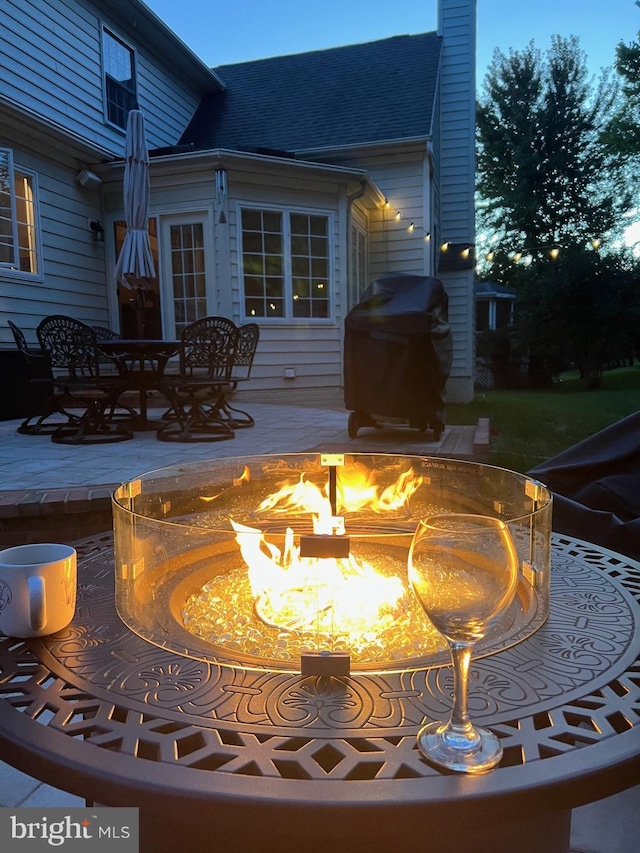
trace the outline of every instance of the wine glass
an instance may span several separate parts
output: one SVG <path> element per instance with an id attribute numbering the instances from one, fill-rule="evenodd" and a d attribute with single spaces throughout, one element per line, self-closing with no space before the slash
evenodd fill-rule
<path id="1" fill-rule="evenodd" d="M 508 528 L 500 519 L 480 515 L 451 513 L 433 514 L 419 523 L 411 544 L 408 563 L 410 583 L 417 598 L 431 622 L 447 641 L 451 651 L 454 673 L 453 707 L 448 723 L 434 722 L 423 727 L 418 734 L 418 750 L 431 762 L 457 772 L 480 773 L 495 767 L 501 759 L 502 747 L 493 732 L 472 725 L 468 712 L 468 674 L 474 643 L 485 635 L 514 599 L 518 580 L 518 556 Z"/>

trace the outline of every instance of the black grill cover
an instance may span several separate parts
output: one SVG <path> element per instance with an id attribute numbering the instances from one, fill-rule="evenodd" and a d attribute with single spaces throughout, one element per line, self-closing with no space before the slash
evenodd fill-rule
<path id="1" fill-rule="evenodd" d="M 635 413 L 619 421 L 533 468 L 527 473 L 546 484 L 554 495 L 553 530 L 595 543 L 640 561 L 640 413 Z"/>
<path id="2" fill-rule="evenodd" d="M 452 356 L 451 332 L 448 322 L 448 298 L 441 282 L 435 278 L 403 274 L 388 274 L 374 281 L 366 291 L 361 302 L 350 311 L 345 320 L 344 361 L 344 396 L 346 408 L 364 414 L 408 420 L 410 425 L 422 428 L 444 424 L 444 387 L 450 371 Z"/>

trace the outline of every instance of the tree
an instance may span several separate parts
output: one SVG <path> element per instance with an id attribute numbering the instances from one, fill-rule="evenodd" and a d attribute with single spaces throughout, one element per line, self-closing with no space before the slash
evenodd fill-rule
<path id="1" fill-rule="evenodd" d="M 497 49 L 484 81 L 484 92 L 477 106 L 479 232 L 486 231 L 508 249 L 514 251 L 524 248 L 560 246 L 567 242 L 578 242 L 609 233 L 622 223 L 622 217 L 629 205 L 629 193 L 615 183 L 619 170 L 600 141 L 617 94 L 616 86 L 605 76 L 596 89 L 589 81 L 584 53 L 580 49 L 578 39 L 553 36 L 551 48 L 545 56 L 531 44 L 523 51 L 510 51 L 507 56 Z"/>
<path id="2" fill-rule="evenodd" d="M 579 366 L 588 387 L 598 387 L 604 363 L 622 355 L 621 344 L 636 335 L 640 318 L 637 302 L 637 270 L 624 254 L 594 252 L 592 239 L 622 234 L 632 197 L 624 183 L 623 160 L 602 142 L 619 99 L 619 89 L 610 73 L 605 73 L 596 86 L 588 77 L 585 57 L 576 38 L 553 37 L 550 50 L 544 55 L 531 44 L 523 51 L 495 52 L 484 83 L 484 92 L 477 109 L 479 242 L 484 231 L 500 244 L 491 269 L 491 279 L 518 289 L 513 347 L 529 354 L 530 370 L 538 383 L 571 364 Z"/>
<path id="3" fill-rule="evenodd" d="M 595 251 L 586 252 L 582 245 L 574 244 L 565 248 L 554 262 L 540 260 L 521 272 L 515 332 L 519 345 L 526 348 L 535 367 L 537 377 L 547 377 L 571 366 L 576 366 L 589 389 L 600 387 L 603 367 L 611 363 L 627 363 L 633 359 L 640 331 L 640 291 L 638 287 L 638 268 L 626 256 L 615 254 L 602 255 Z"/>
<path id="4" fill-rule="evenodd" d="M 635 40 L 628 44 L 622 42 L 617 46 L 615 63 L 616 69 L 622 81 L 621 103 L 615 111 L 606 131 L 605 138 L 611 149 L 624 157 L 632 157 L 640 154 L 640 32 Z M 635 5 L 640 8 L 640 1 L 636 0 Z"/>

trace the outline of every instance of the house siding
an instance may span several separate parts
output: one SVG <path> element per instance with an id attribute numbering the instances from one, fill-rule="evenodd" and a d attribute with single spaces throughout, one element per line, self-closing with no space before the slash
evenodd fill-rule
<path id="1" fill-rule="evenodd" d="M 124 151 L 125 132 L 105 122 L 101 53 L 101 25 L 106 24 L 135 51 L 138 94 L 146 119 L 149 148 L 175 144 L 201 99 L 209 72 L 203 66 L 197 83 L 176 72 L 170 57 L 153 54 L 153 39 L 147 39 L 144 47 L 138 33 L 117 13 L 120 8 L 132 16 L 139 4 L 93 3 L 83 0 L 4 0 L 0 5 L 0 147 L 12 148 L 16 164 L 37 173 L 41 272 L 35 277 L 0 270 L 0 317 L 13 319 L 34 343 L 36 325 L 49 313 L 68 313 L 86 322 L 106 325 L 115 315 L 108 243 L 95 242 L 87 223 L 104 220 L 102 192 L 81 187 L 75 177 L 84 168 L 98 169 L 100 161 L 122 158 Z M 0 345 L 14 344 L 5 322 L 0 323 Z M 142 28 L 142 38 L 150 34 Z"/>
<path id="2" fill-rule="evenodd" d="M 84 190 L 74 180 L 80 163 L 71 149 L 66 155 L 46 158 L 39 152 L 47 151 L 46 137 L 36 128 L 23 122 L 18 132 L 12 129 L 10 123 L 2 123 L 2 113 L 0 109 L 0 145 L 13 148 L 15 165 L 36 173 L 40 215 L 39 224 L 41 273 L 36 276 L 0 271 L 1 292 L 0 299 L 0 316 L 3 320 L 9 317 L 24 330 L 28 340 L 35 343 L 35 328 L 43 317 L 52 313 L 68 313 L 88 323 L 106 324 L 108 319 L 104 267 L 104 243 L 95 242 L 88 226 L 89 220 L 102 220 L 101 193 Z M 3 321 L 0 325 L 0 344 L 13 344 L 13 337 Z"/>
<path id="3" fill-rule="evenodd" d="M 474 137 L 475 125 L 475 72 L 476 0 L 439 0 L 439 19 L 443 42 L 439 102 L 440 125 L 437 140 L 437 154 L 439 165 L 440 241 L 475 244 L 474 207 L 475 163 Z M 453 341 L 454 358 L 447 388 L 448 399 L 458 402 L 468 402 L 473 399 L 474 350 L 474 270 L 438 273 L 449 296 L 449 315 Z"/>
<path id="4" fill-rule="evenodd" d="M 310 159 L 346 169 L 323 169 L 304 162 L 233 153 L 235 166 L 228 168 L 228 198 L 216 198 L 215 151 L 151 157 L 151 212 L 162 228 L 163 218 L 189 212 L 207 214 L 209 310 L 243 321 L 237 215 L 242 202 L 331 212 L 332 234 L 333 312 L 328 322 L 261 322 L 261 339 L 250 388 L 265 390 L 335 387 L 342 384 L 342 345 L 348 301 L 348 199 L 359 192 L 366 170 L 390 203 L 385 209 L 371 186 L 350 212 L 368 223 L 368 279 L 392 271 L 441 276 L 449 295 L 454 354 L 448 399 L 463 399 L 472 392 L 473 334 L 473 271 L 437 275 L 437 245 L 443 240 L 473 243 L 475 0 L 438 0 L 444 48 L 431 137 L 389 141 L 309 154 Z M 220 88 L 215 76 L 174 38 L 148 8 L 135 0 L 5 0 L 0 5 L 0 146 L 13 149 L 16 163 L 38 174 L 42 272 L 34 278 L 0 271 L 0 311 L 26 329 L 28 338 L 46 313 L 68 313 L 88 322 L 118 326 L 118 309 L 113 276 L 115 260 L 112 221 L 122 218 L 122 163 L 124 132 L 105 122 L 101 54 L 101 27 L 103 23 L 135 51 L 138 99 L 145 116 L 149 148 L 169 148 L 177 143 L 203 96 Z M 82 168 L 91 168 L 104 182 L 97 191 L 80 187 L 75 178 Z M 94 243 L 88 221 L 104 222 L 106 242 Z M 6 324 L 0 322 L 0 343 L 12 343 Z M 284 380 L 286 367 L 296 368 L 296 380 Z"/>
<path id="5" fill-rule="evenodd" d="M 331 155 L 331 161 L 340 165 L 366 170 L 387 199 L 390 206 L 379 208 L 371 212 L 369 223 L 369 278 L 372 280 L 389 271 L 432 275 L 431 245 L 423 239 L 432 228 L 429 206 L 424 204 L 431 191 L 425 141 L 374 150 L 355 150 Z M 408 227 L 413 222 L 416 229 L 410 234 Z M 403 215 L 399 222 L 395 218 L 398 211 Z"/>
<path id="6" fill-rule="evenodd" d="M 164 67 L 134 33 L 123 29 L 118 19 L 105 13 L 93 3 L 76 0 L 4 0 L 0 7 L 0 69 L 2 80 L 0 95 L 20 108 L 88 140 L 99 150 L 121 155 L 124 142 L 124 131 L 105 122 L 101 56 L 101 27 L 103 23 L 135 50 L 138 99 L 147 119 L 148 144 L 152 148 L 175 144 L 201 100 L 202 90 L 170 75 L 171 62 L 164 56 Z"/>
<path id="7" fill-rule="evenodd" d="M 229 195 L 229 248 L 232 289 L 231 294 L 233 317 L 239 323 L 252 319 L 244 316 L 241 287 L 242 274 L 240 251 L 240 210 L 243 205 L 290 208 L 329 214 L 332 228 L 330 243 L 333 248 L 331 258 L 333 293 L 333 313 L 330 320 L 314 322 L 295 321 L 260 322 L 260 342 L 250 385 L 252 390 L 333 387 L 342 385 L 342 331 L 346 283 L 344 218 L 340 215 L 345 203 L 344 197 L 337 187 L 328 188 L 326 182 L 319 180 L 297 180 L 292 176 L 275 179 L 267 174 L 252 175 L 250 179 L 230 173 L 228 177 Z M 284 379 L 284 368 L 295 368 L 296 379 Z"/>
<path id="8" fill-rule="evenodd" d="M 345 179 L 319 175 L 302 175 L 280 166 L 274 170 L 256 160 L 247 163 L 245 169 L 227 168 L 227 199 L 216 199 L 215 170 L 221 165 L 215 154 L 198 165 L 186 168 L 184 158 L 153 162 L 151 172 L 151 215 L 159 218 L 161 230 L 163 217 L 207 211 L 211 214 L 213 256 L 207 257 L 208 313 L 227 315 L 238 324 L 252 320 L 244 315 L 242 300 L 242 274 L 240 250 L 240 211 L 243 205 L 324 213 L 329 216 L 332 229 L 330 236 L 333 294 L 331 319 L 318 321 L 292 320 L 263 321 L 259 319 L 260 341 L 250 383 L 243 384 L 243 390 L 253 390 L 337 387 L 342 384 L 342 332 L 347 301 L 346 200 Z M 109 177 L 105 174 L 105 198 L 109 265 L 113 267 L 115 253 L 111 238 L 113 221 L 122 218 L 120 176 Z M 284 369 L 295 368 L 296 379 L 284 379 Z"/>

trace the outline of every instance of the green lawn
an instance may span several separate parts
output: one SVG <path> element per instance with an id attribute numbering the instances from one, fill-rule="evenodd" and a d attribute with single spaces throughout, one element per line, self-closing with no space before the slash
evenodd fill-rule
<path id="1" fill-rule="evenodd" d="M 542 391 L 523 390 L 491 391 L 476 390 L 475 400 L 469 404 L 446 404 L 446 421 L 451 424 L 474 424 L 480 416 L 490 418 L 492 433 L 490 463 L 523 472 L 622 418 L 640 410 L 640 364 L 635 366 L 607 371 L 603 375 L 602 388 L 597 390 L 586 391 L 577 373 L 563 373 L 562 380 L 553 389 Z"/>

